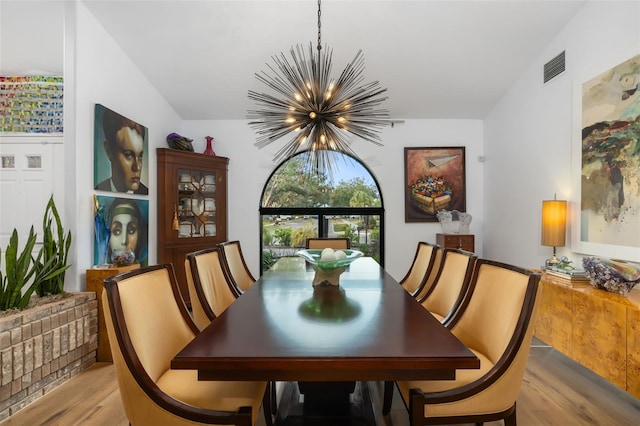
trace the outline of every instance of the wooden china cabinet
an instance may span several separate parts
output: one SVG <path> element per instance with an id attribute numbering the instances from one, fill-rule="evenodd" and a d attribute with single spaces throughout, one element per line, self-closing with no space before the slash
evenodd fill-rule
<path id="1" fill-rule="evenodd" d="M 186 255 L 191 252 L 210 247 L 227 240 L 227 182 L 228 158 L 166 148 L 157 148 L 158 216 L 157 228 L 158 248 L 158 263 L 172 263 L 185 301 L 190 306 L 184 263 Z"/>

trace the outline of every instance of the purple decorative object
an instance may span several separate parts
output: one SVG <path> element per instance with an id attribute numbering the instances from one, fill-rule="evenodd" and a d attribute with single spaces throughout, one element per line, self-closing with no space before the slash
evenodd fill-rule
<path id="1" fill-rule="evenodd" d="M 170 133 L 166 138 L 168 144 L 170 148 L 174 149 L 179 150 L 194 152 L 192 144 L 193 139 L 188 138 L 180 135 L 176 133 Z"/>

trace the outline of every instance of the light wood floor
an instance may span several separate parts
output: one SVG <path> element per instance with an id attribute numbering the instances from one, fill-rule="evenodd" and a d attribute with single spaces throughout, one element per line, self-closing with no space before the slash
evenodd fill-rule
<path id="1" fill-rule="evenodd" d="M 518 402 L 518 425 L 526 426 L 560 425 L 565 426 L 582 425 L 621 426 L 640 425 L 640 401 L 550 348 L 536 342 L 532 348 L 522 389 Z M 127 426 L 128 422 L 122 408 L 113 365 L 105 363 L 99 363 L 2 422 L 0 426 L 17 425 L 56 425 Z M 369 382 L 378 426 L 408 426 L 408 417 L 400 396 L 396 393 L 391 414 L 385 417 L 380 415 L 383 383 Z M 265 426 L 261 416 L 257 426 Z M 502 424 L 501 422 L 491 422 L 490 426 Z"/>

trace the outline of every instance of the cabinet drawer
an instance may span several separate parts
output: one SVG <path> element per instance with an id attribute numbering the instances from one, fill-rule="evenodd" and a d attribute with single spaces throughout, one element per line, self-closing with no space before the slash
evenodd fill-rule
<path id="1" fill-rule="evenodd" d="M 474 236 L 468 235 L 470 236 L 460 236 L 460 244 L 469 244 L 473 245 L 474 243 Z"/>
<path id="2" fill-rule="evenodd" d="M 463 250 L 471 252 L 475 252 L 474 241 L 474 236 L 472 235 L 461 235 L 460 238 L 460 248 Z"/>
<path id="3" fill-rule="evenodd" d="M 455 235 L 445 235 L 444 240 L 446 246 L 449 247 L 453 247 L 453 246 L 457 247 L 461 241 L 459 236 Z"/>

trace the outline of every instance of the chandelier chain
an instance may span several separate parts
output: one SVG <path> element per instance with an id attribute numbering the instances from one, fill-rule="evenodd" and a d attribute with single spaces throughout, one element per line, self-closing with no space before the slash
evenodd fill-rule
<path id="1" fill-rule="evenodd" d="M 318 21 L 317 25 L 318 29 L 318 39 L 317 50 L 320 51 L 321 49 L 321 0 L 318 0 L 318 11 L 317 13 L 318 17 Z"/>

